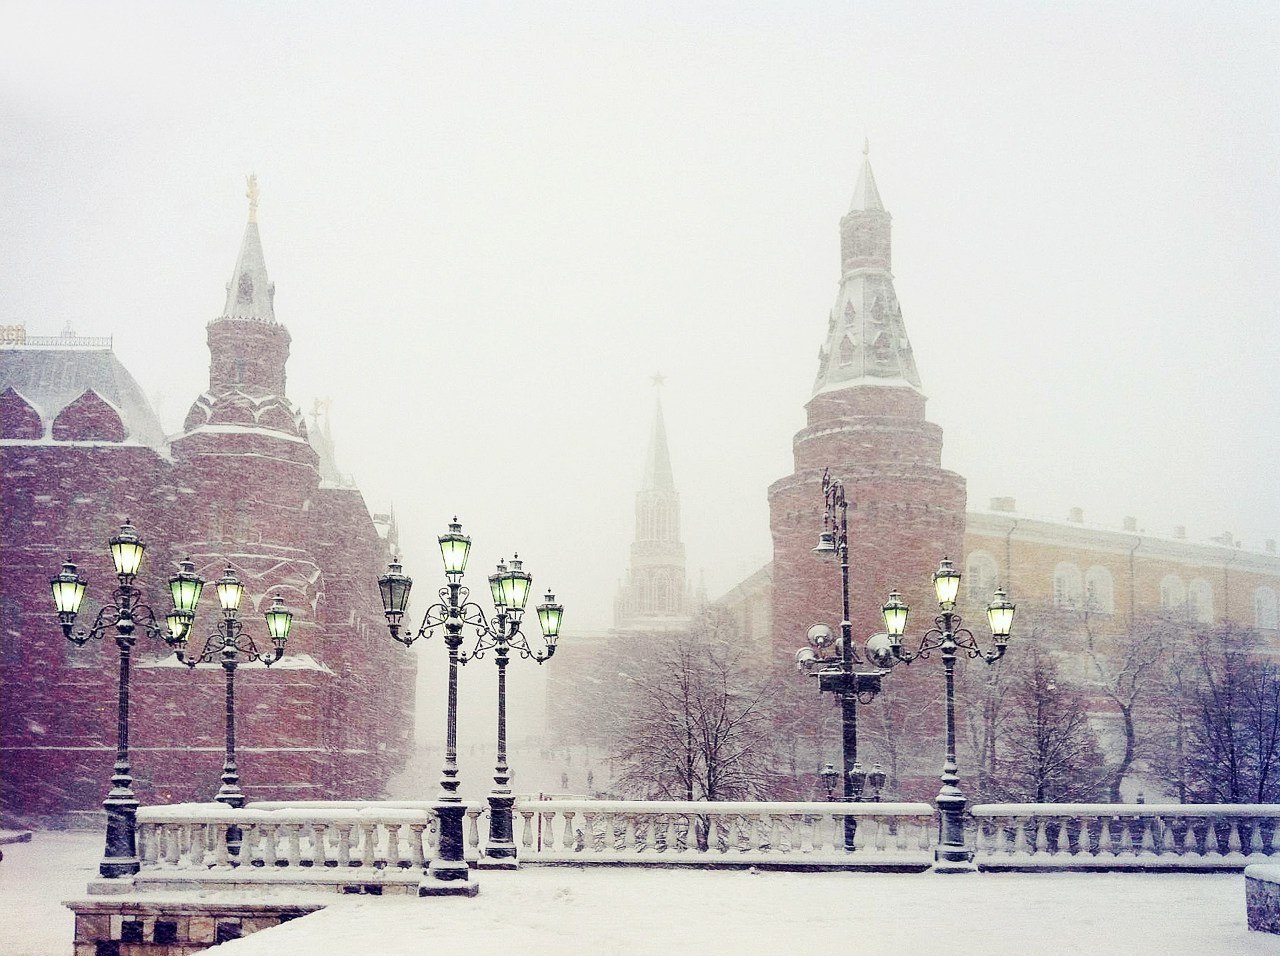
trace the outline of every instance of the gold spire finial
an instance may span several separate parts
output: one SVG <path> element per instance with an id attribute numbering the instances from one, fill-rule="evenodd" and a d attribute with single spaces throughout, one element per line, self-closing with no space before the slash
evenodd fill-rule
<path id="1" fill-rule="evenodd" d="M 249 201 L 249 222 L 256 223 L 257 208 L 259 195 L 259 188 L 256 173 L 251 173 L 246 179 L 247 189 L 245 194 Z"/>
<path id="2" fill-rule="evenodd" d="M 869 137 L 864 136 L 864 142 L 863 153 L 864 157 L 869 157 Z"/>
<path id="3" fill-rule="evenodd" d="M 650 377 L 651 382 L 654 387 L 660 388 L 665 382 L 665 377 L 660 372 Z"/>

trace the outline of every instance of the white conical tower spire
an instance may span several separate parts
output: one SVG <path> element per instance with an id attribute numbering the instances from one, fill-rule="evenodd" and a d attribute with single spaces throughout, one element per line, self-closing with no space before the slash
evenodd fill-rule
<path id="1" fill-rule="evenodd" d="M 864 144 L 862 167 L 851 207 L 841 221 L 841 282 L 829 319 L 828 335 L 819 355 L 819 370 L 814 389 L 814 396 L 860 385 L 902 386 L 920 391 L 921 384 L 894 287 L 892 274 L 891 219 L 881 200 L 869 159 L 869 147 Z"/>
<path id="2" fill-rule="evenodd" d="M 258 187 L 256 175 L 252 174 L 246 179 L 249 204 L 248 219 L 238 259 L 230 282 L 227 286 L 227 300 L 222 318 L 262 322 L 272 324 L 276 322 L 273 309 L 274 287 L 268 277 L 257 223 Z"/>

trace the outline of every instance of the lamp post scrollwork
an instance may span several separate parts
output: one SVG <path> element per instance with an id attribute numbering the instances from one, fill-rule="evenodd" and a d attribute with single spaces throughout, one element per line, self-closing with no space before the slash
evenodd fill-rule
<path id="1" fill-rule="evenodd" d="M 268 667 L 282 659 L 293 620 L 293 613 L 285 606 L 281 597 L 276 595 L 271 606 L 264 615 L 273 650 L 266 653 L 260 652 L 252 637 L 244 631 L 239 612 L 245 589 L 232 566 L 228 565 L 223 575 L 214 584 L 223 616 L 199 653 L 190 656 L 186 653 L 189 629 L 173 642 L 178 660 L 193 669 L 200 663 L 219 663 L 225 672 L 225 754 L 220 786 L 214 800 L 236 809 L 243 808 L 245 800 L 240 784 L 236 752 L 235 675 L 243 657 L 244 663 L 259 662 Z M 194 569 L 189 562 L 183 562 L 181 574 L 194 575 Z"/>
<path id="2" fill-rule="evenodd" d="M 430 636 L 442 626 L 448 657 L 445 754 L 436 812 L 439 824 L 439 849 L 419 890 L 420 894 L 455 893 L 475 894 L 476 886 L 468 884 L 468 867 L 464 857 L 463 819 L 466 811 L 458 793 L 457 738 L 457 670 L 459 662 L 483 654 L 486 649 L 503 647 L 504 654 L 494 653 L 500 660 L 499 771 L 495 776 L 498 791 L 504 789 L 509 777 L 505 762 L 505 661 L 511 646 L 543 661 L 553 654 L 563 609 L 551 599 L 537 610 L 547 636 L 547 649 L 541 658 L 518 637 L 519 616 L 511 613 L 517 603 L 522 614 L 532 578 L 519 567 L 508 568 L 489 578 L 492 595 L 503 602 L 491 627 L 481 607 L 470 601 L 470 591 L 462 582 L 471 545 L 456 517 L 445 534 L 438 536 L 447 584 L 438 591 L 439 601 L 427 608 L 417 632 L 404 628 L 412 582 L 397 559 L 391 562 L 386 573 L 378 580 L 390 637 L 407 646 Z M 467 626 L 475 629 L 480 639 L 469 655 L 461 651 Z M 500 851 L 507 849 L 501 834 L 502 825 L 491 811 L 491 828 L 497 825 Z M 506 795 L 495 792 L 500 810 Z M 510 833 L 509 803 L 506 830 Z"/>
<path id="3" fill-rule="evenodd" d="M 843 772 L 843 796 L 846 801 L 855 802 L 861 799 L 862 786 L 858 786 L 854 771 L 861 771 L 857 749 L 857 703 L 870 703 L 880 691 L 881 679 L 889 670 L 882 666 L 864 670 L 868 663 L 859 656 L 852 637 L 849 584 L 848 504 L 843 483 L 826 471 L 821 482 L 824 499 L 824 526 L 814 553 L 824 556 L 837 556 L 839 563 L 843 615 L 838 639 L 827 624 L 815 624 L 807 633 L 809 645 L 796 653 L 797 669 L 818 679 L 820 692 L 831 693 L 839 698 L 841 705 Z M 844 845 L 847 852 L 856 850 L 856 818 L 848 814 L 844 823 Z M 861 782 L 865 786 L 865 771 Z"/>
<path id="4" fill-rule="evenodd" d="M 932 579 L 940 613 L 934 618 L 934 626 L 924 633 L 915 652 L 907 650 L 902 642 L 909 610 L 898 591 L 892 591 L 882 610 L 887 632 L 869 641 L 869 652 L 876 662 L 886 667 L 928 658 L 935 649 L 940 652 L 945 674 L 946 751 L 941 776 L 941 788 L 936 799 L 940 820 L 939 846 L 934 854 L 939 870 L 964 870 L 970 867 L 974 855 L 966 845 L 963 814 L 968 801 L 960 789 L 956 748 L 954 671 L 958 653 L 963 650 L 970 659 L 981 659 L 989 665 L 999 661 L 1005 654 L 1016 608 L 1002 588 L 998 588 L 987 608 L 988 621 L 992 632 L 993 647 L 983 650 L 971 631 L 961 626 L 963 618 L 955 611 L 961 575 L 949 559 L 944 558 Z"/>
<path id="5" fill-rule="evenodd" d="M 130 877 L 140 870 L 136 841 L 136 801 L 129 755 L 129 690 L 131 655 L 139 627 L 145 636 L 161 639 L 171 646 L 183 639 L 194 615 L 199 590 L 181 572 L 168 580 L 174 607 L 160 624 L 135 582 L 147 547 L 128 520 L 108 543 L 118 581 L 109 603 L 101 607 L 90 627 L 76 630 L 75 625 L 88 583 L 70 558 L 50 581 L 57 616 L 65 637 L 78 647 L 103 638 L 112 629 L 119 653 L 117 709 L 117 750 L 109 791 L 103 803 L 106 814 L 105 854 L 98 868 L 104 878 Z"/>

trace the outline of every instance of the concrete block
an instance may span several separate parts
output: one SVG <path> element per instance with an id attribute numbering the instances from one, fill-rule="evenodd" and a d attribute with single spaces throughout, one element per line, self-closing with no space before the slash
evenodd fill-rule
<path id="1" fill-rule="evenodd" d="M 187 938 L 191 943 L 213 943 L 215 939 L 215 921 L 213 917 L 199 916 L 189 918 L 189 926 Z"/>

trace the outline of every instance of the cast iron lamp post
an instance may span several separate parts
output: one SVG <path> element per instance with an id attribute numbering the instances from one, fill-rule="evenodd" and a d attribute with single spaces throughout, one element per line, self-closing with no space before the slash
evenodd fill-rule
<path id="1" fill-rule="evenodd" d="M 243 654 L 246 663 L 257 661 L 269 666 L 280 660 L 292 625 L 293 615 L 277 594 L 271 606 L 264 614 L 268 634 L 275 648 L 271 653 L 260 653 L 251 636 L 245 633 L 238 615 L 245 588 L 229 564 L 223 575 L 214 584 L 223 616 L 198 655 L 187 657 L 188 631 L 173 642 L 178 660 L 193 669 L 200 663 L 220 663 L 225 673 L 225 757 L 220 786 L 214 800 L 236 809 L 244 807 L 245 799 L 240 786 L 236 754 L 235 723 L 235 675 Z M 183 562 L 183 573 L 195 573 L 190 562 Z"/>
<path id="2" fill-rule="evenodd" d="M 823 767 L 819 774 L 825 788 L 827 801 L 834 801 L 834 797 L 835 787 L 840 778 L 840 773 L 837 771 L 832 763 L 828 762 Z"/>
<path id="3" fill-rule="evenodd" d="M 112 593 L 112 603 L 101 607 L 91 627 L 75 631 L 75 623 L 88 582 L 69 559 L 50 583 L 58 618 L 65 636 L 79 647 L 94 639 L 102 639 L 109 628 L 114 628 L 119 655 L 117 726 L 117 752 L 109 791 L 103 804 L 107 816 L 105 853 L 98 870 L 103 878 L 131 877 L 141 868 L 136 850 L 136 814 L 138 803 L 132 787 L 133 782 L 128 749 L 129 689 L 131 651 L 136 641 L 135 629 L 139 627 L 150 637 L 162 639 L 172 645 L 183 638 L 193 617 L 202 582 L 181 572 L 168 580 L 174 608 L 165 618 L 165 627 L 157 623 L 152 608 L 142 601 L 142 593 L 134 584 L 146 547 L 128 521 L 108 543 L 119 584 Z"/>
<path id="4" fill-rule="evenodd" d="M 482 658 L 487 651 L 494 650 L 498 670 L 497 705 L 497 751 L 493 790 L 488 797 L 490 808 L 489 837 L 485 856 L 501 865 L 514 866 L 517 853 L 514 838 L 512 816 L 514 797 L 509 785 L 510 776 L 507 759 L 506 706 L 506 670 L 510 651 L 515 650 L 540 664 L 550 659 L 555 653 L 563 610 L 550 591 L 537 610 L 544 637 L 544 650 L 533 650 L 521 630 L 521 623 L 531 586 L 531 576 L 524 570 L 517 554 L 509 567 L 501 561 L 489 580 L 495 611 L 492 626 L 487 622 L 481 609 L 472 603 L 470 613 L 464 613 L 464 622 L 476 628 L 477 640 L 472 651 L 459 653 L 459 663 Z"/>
<path id="5" fill-rule="evenodd" d="M 855 669 L 868 663 L 859 657 L 853 643 L 850 613 L 847 502 L 842 482 L 831 477 L 829 471 L 824 473 L 822 484 L 825 505 L 824 527 L 814 552 L 820 555 L 835 555 L 839 558 L 843 616 L 838 640 L 826 624 L 815 624 L 807 633 L 810 646 L 800 649 L 796 655 L 796 666 L 803 672 L 818 678 L 820 692 L 834 693 L 841 701 L 844 801 L 851 802 L 859 801 L 862 787 L 855 787 L 854 771 L 862 771 L 857 756 L 857 704 L 870 702 L 878 694 L 886 667 L 863 672 Z M 844 823 L 845 850 L 852 853 L 856 847 L 856 818 L 847 814 Z"/>
<path id="6" fill-rule="evenodd" d="M 428 876 L 419 886 L 419 895 L 475 894 L 479 888 L 468 882 L 469 874 L 464 855 L 463 819 L 465 808 L 457 791 L 459 786 L 456 748 L 457 670 L 465 625 L 486 626 L 482 610 L 469 600 L 470 591 L 462 583 L 471 542 L 455 517 L 447 532 L 438 538 L 444 563 L 447 585 L 438 591 L 440 601 L 427 608 L 417 633 L 401 633 L 412 584 L 398 560 L 391 562 L 387 573 L 379 578 L 379 587 L 390 634 L 395 640 L 408 646 L 418 639 L 430 638 L 436 627 L 443 625 L 448 657 L 448 669 L 445 752 L 440 793 L 436 807 L 439 829 L 438 852 L 429 865 Z M 558 629 L 561 607 L 552 604 L 543 618 L 543 609 L 539 608 L 540 619 Z M 523 585 L 526 599 L 529 579 L 525 576 Z"/>
<path id="7" fill-rule="evenodd" d="M 934 854 L 939 870 L 967 870 L 974 856 L 966 846 L 963 815 L 967 802 L 960 788 L 956 753 L 954 671 L 958 650 L 964 650 L 970 658 L 980 658 L 991 665 L 1004 656 L 1016 608 L 1003 589 L 997 589 L 986 611 L 993 638 L 993 649 L 983 651 L 970 630 L 959 626 L 963 621 L 955 609 L 961 574 L 945 557 L 932 578 L 940 612 L 933 625 L 921 638 L 918 650 L 911 652 L 903 648 L 902 641 L 909 610 L 898 591 L 892 591 L 882 610 L 887 634 L 875 636 L 869 644 L 869 653 L 877 662 L 889 666 L 929 657 L 932 651 L 940 650 L 945 673 L 946 711 L 946 754 L 941 775 L 941 788 L 936 799 L 940 817 L 939 846 Z"/>

